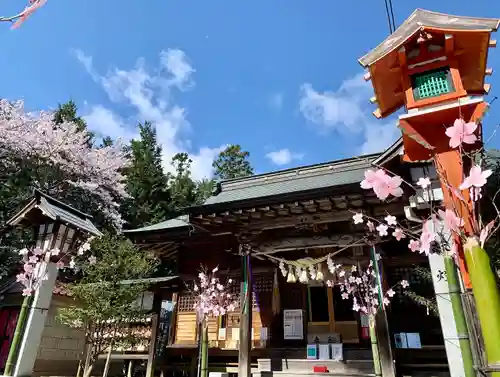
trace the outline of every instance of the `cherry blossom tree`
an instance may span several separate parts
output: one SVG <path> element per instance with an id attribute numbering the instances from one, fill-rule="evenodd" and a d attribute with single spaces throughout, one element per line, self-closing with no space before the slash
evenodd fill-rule
<path id="1" fill-rule="evenodd" d="M 29 0 L 24 10 L 12 16 L 6 16 L 0 17 L 0 22 L 8 22 L 12 23 L 11 29 L 15 29 L 19 27 L 36 11 L 41 7 L 46 4 L 47 0 Z"/>
<path id="2" fill-rule="evenodd" d="M 201 324 L 202 333 L 201 344 L 201 377 L 207 377 L 208 373 L 208 318 L 213 317 L 217 318 L 235 310 L 239 304 L 238 297 L 231 292 L 231 287 L 233 282 L 230 278 L 223 284 L 217 276 L 218 267 L 214 268 L 210 273 L 206 268 L 202 267 L 198 277 L 198 282 L 193 285 L 192 289 L 196 297 L 194 308 L 197 313 L 198 320 Z"/>
<path id="3" fill-rule="evenodd" d="M 41 189 L 52 195 L 66 194 L 72 189 L 78 189 L 82 195 L 87 195 L 99 203 L 99 209 L 117 229 L 123 224 L 118 211 L 118 199 L 127 197 L 122 170 L 128 163 L 128 159 L 119 140 L 111 146 L 97 148 L 88 143 L 89 134 L 79 129 L 77 124 L 70 122 L 55 124 L 53 113 L 49 112 L 32 113 L 25 111 L 23 101 L 12 102 L 0 99 L 0 169 L 6 172 L 23 168 L 28 170 L 34 184 L 42 185 Z M 8 174 L 1 174 L 0 176 L 8 179 Z"/>

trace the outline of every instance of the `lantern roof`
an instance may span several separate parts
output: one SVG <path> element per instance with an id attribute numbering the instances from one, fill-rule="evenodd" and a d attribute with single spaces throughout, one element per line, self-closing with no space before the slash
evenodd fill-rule
<path id="1" fill-rule="evenodd" d="M 365 76 L 366 80 L 371 80 L 376 96 L 370 100 L 377 103 L 380 108 L 374 113 L 378 117 L 386 117 L 403 106 L 405 97 L 401 86 L 403 71 L 400 66 L 399 57 L 399 50 L 416 42 L 421 32 L 431 33 L 444 40 L 444 35 L 452 35 L 454 39 L 454 54 L 457 59 L 464 88 L 468 94 L 485 94 L 484 77 L 492 72 L 486 69 L 488 48 L 496 45 L 495 41 L 490 41 L 491 32 L 496 31 L 500 25 L 500 19 L 457 16 L 417 9 L 397 29 L 375 48 L 359 59 L 359 63 L 370 71 Z"/>
<path id="2" fill-rule="evenodd" d="M 29 201 L 27 205 L 6 222 L 8 226 L 14 226 L 40 223 L 43 218 L 47 218 L 53 221 L 58 221 L 95 236 L 101 235 L 101 233 L 91 221 L 92 216 L 76 209 L 44 193 L 35 188 L 33 198 Z"/>
<path id="3" fill-rule="evenodd" d="M 496 31 L 500 25 L 500 20 L 492 18 L 482 18 L 459 16 L 429 11 L 422 9 L 416 9 L 400 26 L 379 45 L 361 58 L 359 59 L 359 63 L 365 68 L 375 63 L 397 49 L 401 46 L 416 33 L 423 28 L 432 28 L 450 32 L 457 31 L 489 32 Z"/>

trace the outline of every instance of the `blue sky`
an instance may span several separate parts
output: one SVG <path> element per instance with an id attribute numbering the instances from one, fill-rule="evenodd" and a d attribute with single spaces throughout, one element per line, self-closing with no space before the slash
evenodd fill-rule
<path id="1" fill-rule="evenodd" d="M 29 109 L 53 109 L 58 103 L 73 99 L 93 130 L 103 135 L 135 137 L 137 121 L 151 120 L 156 123 L 165 154 L 165 165 L 174 152 L 188 151 L 194 160 L 193 174 L 197 178 L 209 175 L 212 158 L 225 144 L 238 143 L 251 153 L 251 161 L 258 172 L 326 161 L 378 150 L 388 146 L 398 135 L 395 119 L 376 120 L 371 114 L 375 106 L 368 104 L 372 89 L 360 79 L 363 72 L 356 60 L 384 39 L 389 34 L 383 1 L 279 0 L 230 1 L 158 0 L 139 1 L 135 0 L 49 0 L 46 5 L 17 30 L 11 31 L 7 25 L 0 25 L 3 55 L 0 61 L 1 94 L 8 99 L 24 99 Z M 500 3 L 489 0 L 393 1 L 397 24 L 401 23 L 417 7 L 454 14 L 500 18 Z M 484 121 L 488 133 L 500 120 L 499 100 Z M 11 0 L 2 4 L 4 15 L 23 8 L 22 0 Z M 489 66 L 500 70 L 499 52 L 491 50 Z M 498 93 L 500 81 L 497 73 L 487 80 L 492 84 L 492 95 Z"/>

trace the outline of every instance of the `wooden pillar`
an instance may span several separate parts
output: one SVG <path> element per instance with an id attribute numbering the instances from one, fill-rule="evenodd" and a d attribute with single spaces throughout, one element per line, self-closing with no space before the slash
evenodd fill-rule
<path id="1" fill-rule="evenodd" d="M 152 317 L 151 326 L 151 338 L 148 353 L 147 365 L 146 370 L 146 377 L 152 377 L 154 374 L 154 360 L 156 340 L 157 336 L 156 337 L 158 325 L 158 314 L 154 314 Z"/>
<path id="2" fill-rule="evenodd" d="M 240 311 L 239 354 L 238 377 L 251 377 L 251 354 L 252 342 L 251 338 L 252 322 L 252 286 L 251 255 L 251 246 L 248 244 L 239 244 L 239 250 L 241 257 L 241 267 L 242 277 L 240 287 Z"/>

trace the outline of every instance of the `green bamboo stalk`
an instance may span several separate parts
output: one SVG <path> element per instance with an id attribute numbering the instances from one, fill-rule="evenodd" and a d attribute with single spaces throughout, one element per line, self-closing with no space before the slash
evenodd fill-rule
<path id="1" fill-rule="evenodd" d="M 461 298 L 461 292 L 457 270 L 451 255 L 444 255 L 444 262 L 452 307 L 459 341 L 464 368 L 465 377 L 475 377 L 476 375 L 470 341 L 468 334 L 468 330 L 465 316 Z"/>
<path id="2" fill-rule="evenodd" d="M 204 320 L 202 324 L 202 333 L 201 354 L 201 377 L 208 377 L 208 327 L 207 320 Z"/>
<path id="3" fill-rule="evenodd" d="M 378 376 L 382 376 L 380 356 L 379 355 L 378 344 L 376 332 L 375 327 L 375 315 L 369 315 L 369 331 L 371 343 L 372 353 L 375 375 L 378 377 Z"/>
<path id="4" fill-rule="evenodd" d="M 6 376 L 13 376 L 14 368 L 18 358 L 18 353 L 20 344 L 23 337 L 27 317 L 32 300 L 32 296 L 25 296 L 19 314 L 14 334 L 12 340 L 7 360 L 5 365 L 4 374 Z"/>
<path id="5" fill-rule="evenodd" d="M 476 239 L 469 239 L 464 246 L 466 262 L 472 286 L 477 312 L 481 327 L 485 348 L 488 366 L 500 366 L 500 294 L 497 287 L 495 277 L 490 264 L 490 259 L 487 253 L 478 243 Z M 500 371 L 491 373 L 491 377 L 500 377 Z"/>
<path id="6" fill-rule="evenodd" d="M 375 315 L 369 315 L 369 331 L 370 335 L 373 358 L 374 364 L 374 369 L 376 376 L 382 376 L 382 363 L 380 357 L 380 352 L 379 352 L 377 335 L 375 327 L 376 320 L 375 319 Z M 380 275 L 378 260 L 377 256 L 376 247 L 372 245 L 371 250 L 371 258 L 376 276 L 376 282 L 378 290 L 379 302 L 379 306 L 378 310 L 383 310 L 383 294 L 381 282 Z"/>

